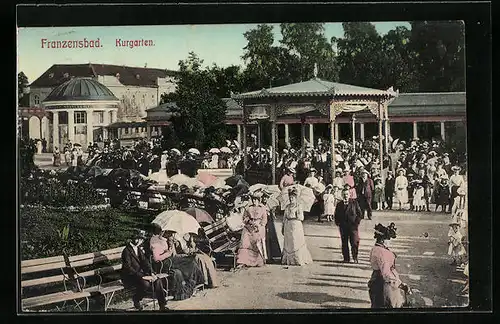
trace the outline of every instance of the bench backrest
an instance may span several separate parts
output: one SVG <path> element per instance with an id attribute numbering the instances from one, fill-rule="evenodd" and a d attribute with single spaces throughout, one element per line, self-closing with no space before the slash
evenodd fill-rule
<path id="1" fill-rule="evenodd" d="M 56 283 L 61 283 L 64 279 L 64 272 L 63 272 L 67 265 L 67 264 L 63 255 L 53 257 L 27 260 L 21 262 L 21 288 L 31 287 Z"/>
<path id="2" fill-rule="evenodd" d="M 89 278 L 95 276 L 100 276 L 117 272 L 121 270 L 121 256 L 124 246 L 103 251 L 67 257 L 63 256 L 59 256 L 22 261 L 21 264 L 21 274 L 24 278 L 21 282 L 21 287 L 24 288 L 53 284 L 66 284 L 67 281 L 74 279 L 76 275 L 81 278 Z"/>
<path id="3" fill-rule="evenodd" d="M 215 222 L 204 227 L 202 227 L 209 241 L 210 246 L 212 250 L 214 250 L 221 245 L 227 243 L 228 239 L 228 229 L 227 222 L 225 218 L 224 218 Z"/>

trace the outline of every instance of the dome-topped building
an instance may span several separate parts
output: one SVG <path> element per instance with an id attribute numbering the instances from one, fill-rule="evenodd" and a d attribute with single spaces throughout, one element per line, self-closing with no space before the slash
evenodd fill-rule
<path id="1" fill-rule="evenodd" d="M 115 101 L 119 99 L 105 86 L 92 78 L 74 78 L 65 82 L 56 88 L 45 98 L 44 102 L 57 101 L 70 101 L 89 100 L 93 101 L 97 100 L 99 101 L 108 100 Z"/>
<path id="2" fill-rule="evenodd" d="M 117 120 L 117 114 L 120 104 L 119 99 L 105 86 L 94 79 L 90 78 L 72 78 L 55 88 L 45 99 L 42 103 L 43 107 L 52 115 L 52 123 L 53 143 L 54 147 L 58 147 L 60 143 L 79 143 L 86 149 L 89 143 L 100 142 L 108 137 L 107 131 L 106 127 Z"/>

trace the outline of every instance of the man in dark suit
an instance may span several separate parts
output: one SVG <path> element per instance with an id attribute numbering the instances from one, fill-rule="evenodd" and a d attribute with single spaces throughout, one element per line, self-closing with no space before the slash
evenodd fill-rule
<path id="1" fill-rule="evenodd" d="M 139 231 L 134 238 L 123 250 L 121 258 L 122 262 L 121 278 L 125 287 L 135 289 L 135 295 L 132 297 L 135 309 L 142 310 L 140 302 L 146 295 L 148 290 L 154 287 L 155 297 L 157 298 L 160 310 L 166 310 L 166 293 L 164 289 L 161 280 L 157 278 L 152 274 L 150 262 L 146 256 L 142 246 L 146 236 L 144 231 Z M 149 281 L 146 276 L 152 277 L 152 281 Z"/>
<path id="2" fill-rule="evenodd" d="M 357 192 L 358 196 L 359 205 L 361 209 L 362 215 L 364 219 L 365 211 L 367 212 L 367 216 L 371 221 L 372 215 L 372 198 L 374 189 L 374 185 L 373 180 L 369 178 L 369 174 L 367 170 L 363 170 L 361 174 L 361 178 L 359 183 Z"/>
<path id="3" fill-rule="evenodd" d="M 349 190 L 344 189 L 342 193 L 343 200 L 336 205 L 335 216 L 335 223 L 339 228 L 341 237 L 343 261 L 346 262 L 350 262 L 349 245 L 350 243 L 353 261 L 358 264 L 358 258 L 359 238 L 358 227 L 362 217 L 362 212 L 356 200 L 349 197 Z"/>

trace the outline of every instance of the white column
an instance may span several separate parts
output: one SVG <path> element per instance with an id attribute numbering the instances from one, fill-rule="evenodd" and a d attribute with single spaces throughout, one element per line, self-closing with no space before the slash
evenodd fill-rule
<path id="1" fill-rule="evenodd" d="M 310 123 L 312 124 L 309 124 L 309 141 L 312 146 L 314 145 L 314 124 Z"/>
<path id="2" fill-rule="evenodd" d="M 111 124 L 112 123 L 113 123 L 117 121 L 117 112 L 116 110 L 112 110 Z"/>
<path id="3" fill-rule="evenodd" d="M 72 142 L 70 143 L 75 143 L 75 135 L 74 116 L 74 111 L 70 109 L 67 111 L 68 117 L 68 140 Z"/>
<path id="4" fill-rule="evenodd" d="M 242 132 L 241 125 L 237 124 L 239 125 L 235 125 L 237 126 L 237 141 L 239 144 L 241 148 L 242 142 Z"/>
<path id="5" fill-rule="evenodd" d="M 413 123 L 413 139 L 416 139 L 418 136 L 418 130 L 417 123 L 415 120 Z"/>
<path id="6" fill-rule="evenodd" d="M 285 138 L 285 143 L 289 143 L 289 126 L 288 124 L 284 124 Z"/>
<path id="7" fill-rule="evenodd" d="M 87 139 L 85 148 L 88 144 L 88 143 L 93 142 L 93 114 L 91 110 L 87 110 L 86 112 L 87 132 Z"/>
<path id="8" fill-rule="evenodd" d="M 338 123 L 334 123 L 334 135 L 336 140 L 339 141 L 339 125 Z"/>
<path id="9" fill-rule="evenodd" d="M 57 111 L 55 111 L 51 114 L 53 114 L 53 136 L 52 134 L 53 140 L 53 150 L 54 148 L 55 147 L 59 147 L 59 116 Z"/>
<path id="10" fill-rule="evenodd" d="M 364 124 L 362 121 L 360 124 L 360 135 L 361 141 L 364 141 L 365 137 L 365 133 Z"/>
<path id="11" fill-rule="evenodd" d="M 445 140 L 445 122 L 443 121 L 441 122 L 440 122 L 441 138 L 444 142 Z"/>
<path id="12" fill-rule="evenodd" d="M 352 141 L 353 149 L 355 152 L 355 143 L 356 139 L 355 124 L 356 119 L 353 115 L 352 122 Z"/>

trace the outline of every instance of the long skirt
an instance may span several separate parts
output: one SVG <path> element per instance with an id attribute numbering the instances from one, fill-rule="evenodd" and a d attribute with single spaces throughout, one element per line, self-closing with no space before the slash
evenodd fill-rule
<path id="1" fill-rule="evenodd" d="M 406 303 L 406 297 L 404 291 L 398 287 L 395 287 L 390 284 L 385 282 L 379 270 L 374 270 L 370 279 L 368 283 L 370 300 L 371 302 L 371 308 L 402 308 Z"/>
<path id="2" fill-rule="evenodd" d="M 404 204 L 408 203 L 408 191 L 405 189 L 401 189 L 403 190 L 396 190 L 396 198 L 395 202 L 399 203 Z"/>
<path id="3" fill-rule="evenodd" d="M 245 226 L 242 231 L 241 240 L 240 246 L 238 250 L 237 260 L 237 264 L 245 265 L 249 267 L 259 267 L 265 265 L 265 255 L 263 242 L 264 242 L 263 238 L 265 238 L 265 227 L 260 228 L 258 232 L 251 231 L 248 227 Z"/>
<path id="4" fill-rule="evenodd" d="M 163 269 L 168 269 L 169 265 L 173 271 L 173 289 L 172 287 L 173 295 L 175 300 L 181 300 L 189 298 L 193 295 L 194 290 L 197 285 L 204 284 L 204 280 L 203 273 L 196 260 L 195 257 L 190 255 L 191 256 L 171 256 L 163 261 L 164 266 Z"/>
<path id="5" fill-rule="evenodd" d="M 61 164 L 61 155 L 59 154 L 54 154 L 53 157 L 53 166 L 60 166 Z"/>
<path id="6" fill-rule="evenodd" d="M 215 288 L 219 286 L 219 282 L 215 267 L 213 263 L 211 258 L 207 255 L 203 253 L 196 253 L 195 256 L 195 260 L 202 271 L 204 279 L 204 284 L 210 288 Z"/>
<path id="7" fill-rule="evenodd" d="M 285 218 L 283 224 L 284 228 L 283 229 L 284 239 L 282 255 L 282 264 L 289 265 L 300 265 L 311 264 L 313 261 L 310 253 L 307 247 L 302 222 L 299 220 L 289 220 Z"/>

